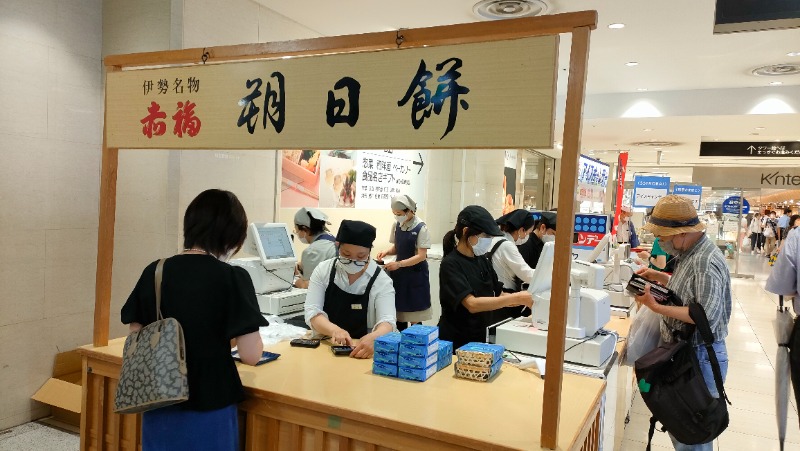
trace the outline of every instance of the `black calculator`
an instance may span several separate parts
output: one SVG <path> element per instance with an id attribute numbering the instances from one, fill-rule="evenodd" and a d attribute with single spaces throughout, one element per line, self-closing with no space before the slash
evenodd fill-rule
<path id="1" fill-rule="evenodd" d="M 276 360 L 281 355 L 279 354 L 266 351 L 263 351 L 261 357 L 255 366 L 257 366 Z M 238 351 L 232 351 L 231 354 L 234 360 L 241 362 L 241 358 L 240 357 Z"/>

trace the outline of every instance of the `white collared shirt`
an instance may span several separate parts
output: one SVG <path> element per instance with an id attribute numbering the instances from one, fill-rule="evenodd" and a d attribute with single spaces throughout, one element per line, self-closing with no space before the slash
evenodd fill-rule
<path id="1" fill-rule="evenodd" d="M 423 225 L 420 229 L 416 239 L 416 248 L 418 249 L 422 248 L 427 249 L 431 249 L 431 244 L 430 235 L 426 225 Z M 400 226 L 402 231 L 410 231 L 419 224 L 422 220 L 415 215 L 413 218 Z M 396 224 L 391 227 L 389 242 L 393 244 L 397 241 L 395 241 Z"/>
<path id="2" fill-rule="evenodd" d="M 525 262 L 518 249 L 513 239 L 509 233 L 505 232 L 503 237 L 493 237 L 490 249 L 494 248 L 498 241 L 505 239 L 507 242 L 500 245 L 492 257 L 492 265 L 497 275 L 498 279 L 503 285 L 504 288 L 511 289 L 517 289 L 514 278 L 517 277 L 525 283 L 530 283 L 535 271 Z"/>
<path id="3" fill-rule="evenodd" d="M 347 274 L 337 262 L 337 258 L 333 258 L 318 264 L 311 277 L 304 307 L 306 323 L 311 327 L 311 319 L 320 314 L 328 316 L 323 310 L 325 302 L 325 293 L 328 287 L 332 265 L 336 264 L 334 282 L 339 288 L 348 293 L 358 295 L 364 293 L 368 284 L 378 267 L 376 262 L 370 259 L 365 272 L 351 285 Z M 396 326 L 395 292 L 392 280 L 385 271 L 381 271 L 370 290 L 367 317 L 367 327 L 372 330 L 381 323 L 385 322 L 390 324 L 394 330 Z"/>

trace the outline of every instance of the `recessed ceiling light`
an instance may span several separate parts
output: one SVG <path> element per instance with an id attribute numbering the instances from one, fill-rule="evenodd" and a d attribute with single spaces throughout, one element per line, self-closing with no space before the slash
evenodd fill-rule
<path id="1" fill-rule="evenodd" d="M 785 55 L 792 57 L 800 56 L 800 51 L 796 51 L 794 52 L 790 52 Z"/>
<path id="2" fill-rule="evenodd" d="M 755 130 L 763 130 L 766 128 L 762 126 L 758 126 L 760 127 L 755 127 Z"/>
<path id="3" fill-rule="evenodd" d="M 715 138 L 714 141 L 719 141 L 719 138 Z"/>
<path id="4" fill-rule="evenodd" d="M 758 133 L 751 133 L 749 135 L 753 136 L 757 136 L 760 134 Z"/>
<path id="5" fill-rule="evenodd" d="M 641 92 L 645 92 L 649 90 L 646 88 L 637 88 L 637 91 Z"/>
<path id="6" fill-rule="evenodd" d="M 775 86 L 781 85 L 784 83 L 779 81 L 774 81 L 769 83 L 770 85 Z"/>
<path id="7" fill-rule="evenodd" d="M 636 66 L 640 63 L 633 61 L 625 63 L 626 66 L 631 67 Z"/>
<path id="8" fill-rule="evenodd" d="M 609 25 L 608 24 L 608 28 L 613 29 L 621 29 L 625 27 L 625 24 L 623 23 L 613 23 Z M 792 56 L 791 54 L 790 56 Z"/>
<path id="9" fill-rule="evenodd" d="M 645 132 L 650 132 L 654 130 L 650 128 L 646 128 L 642 130 Z"/>

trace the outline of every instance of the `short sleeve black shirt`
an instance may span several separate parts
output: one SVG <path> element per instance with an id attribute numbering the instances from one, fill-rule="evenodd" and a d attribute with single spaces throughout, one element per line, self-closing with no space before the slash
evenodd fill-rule
<path id="1" fill-rule="evenodd" d="M 183 328 L 186 349 L 187 375 L 189 386 L 189 400 L 180 405 L 186 409 L 197 410 L 216 410 L 244 400 L 244 393 L 237 369 L 230 353 L 230 339 L 256 331 L 259 327 L 268 325 L 259 310 L 252 281 L 245 269 L 224 263 L 209 255 L 181 254 L 165 260 L 162 279 L 162 316 L 176 318 Z M 145 268 L 140 278 L 121 311 L 121 319 L 124 324 L 136 322 L 146 325 L 156 320 L 154 279 L 157 262 L 153 262 Z"/>
<path id="2" fill-rule="evenodd" d="M 440 337 L 445 340 L 452 341 L 455 349 L 471 341 L 485 342 L 485 328 L 491 324 L 491 317 L 490 312 L 470 313 L 461 302 L 469 295 L 477 297 L 493 297 L 499 295 L 501 285 L 488 259 L 484 257 L 469 257 L 462 254 L 457 250 L 452 250 L 442 261 L 439 274 L 440 288 L 441 316 L 439 321 Z"/>
<path id="3" fill-rule="evenodd" d="M 518 246 L 518 249 L 523 259 L 530 267 L 535 269 L 545 243 L 535 234 L 531 233 L 528 240 L 525 244 Z"/>

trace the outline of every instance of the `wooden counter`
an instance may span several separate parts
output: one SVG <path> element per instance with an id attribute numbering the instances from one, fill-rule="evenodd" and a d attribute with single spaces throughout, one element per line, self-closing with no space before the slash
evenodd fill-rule
<path id="1" fill-rule="evenodd" d="M 538 449 L 544 382 L 534 370 L 521 370 L 507 364 L 491 382 L 483 383 L 455 378 L 452 364 L 423 383 L 378 376 L 371 374 L 372 361 L 333 356 L 325 343 L 316 349 L 292 348 L 284 342 L 267 349 L 282 354 L 278 360 L 258 367 L 238 366 L 248 397 L 239 407 L 246 450 L 311 449 L 319 450 L 382 449 Z M 81 420 L 81 449 L 139 449 L 140 415 L 118 415 L 113 413 L 113 398 L 118 377 L 124 338 L 109 341 L 108 347 L 83 347 L 83 414 Z M 563 381 L 558 450 L 596 450 L 599 442 L 599 409 L 605 381 L 567 374 Z"/>

